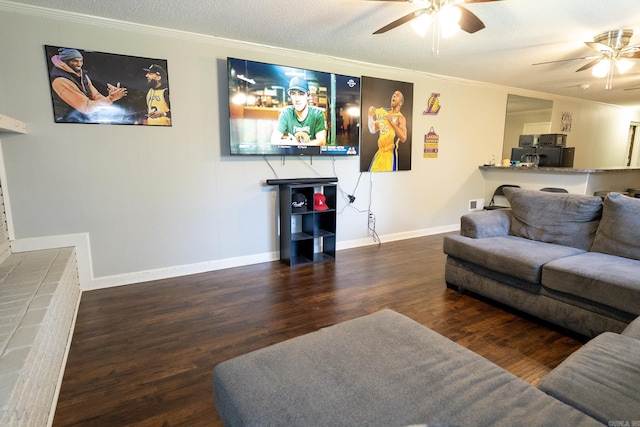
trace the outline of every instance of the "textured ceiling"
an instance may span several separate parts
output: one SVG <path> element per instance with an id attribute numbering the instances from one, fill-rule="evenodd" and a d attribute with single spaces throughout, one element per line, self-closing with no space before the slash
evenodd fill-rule
<path id="1" fill-rule="evenodd" d="M 605 90 L 605 80 L 592 77 L 590 71 L 575 72 L 589 60 L 579 60 L 532 66 L 533 63 L 589 56 L 595 52 L 583 44 L 604 31 L 628 28 L 635 30 L 630 44 L 640 44 L 640 4 L 638 0 L 508 0 L 464 5 L 485 23 L 486 28 L 474 34 L 460 32 L 452 38 L 440 41 L 440 56 L 432 55 L 432 33 L 421 39 L 407 24 L 380 35 L 372 35 L 373 31 L 421 7 L 412 3 L 365 0 L 259 0 L 139 0 L 131 2 L 100 0 L 20 0 L 12 2 L 137 23 L 303 51 L 477 81 L 486 82 L 620 105 L 640 105 L 640 90 L 624 90 L 640 86 L 640 60 L 626 75 L 614 77 L 613 90 Z"/>

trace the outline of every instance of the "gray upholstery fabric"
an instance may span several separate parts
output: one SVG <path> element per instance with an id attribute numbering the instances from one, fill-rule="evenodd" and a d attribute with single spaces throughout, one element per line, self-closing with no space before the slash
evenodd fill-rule
<path id="1" fill-rule="evenodd" d="M 444 238 L 443 250 L 447 254 L 466 261 L 536 284 L 540 284 L 543 265 L 558 258 L 579 254 L 585 251 L 572 247 L 552 244 L 510 236 L 475 239 L 457 235 L 449 235 Z"/>
<path id="2" fill-rule="evenodd" d="M 504 236 L 508 235 L 511 221 L 511 210 L 507 209 L 496 209 L 469 213 L 461 217 L 461 224 L 460 235 L 473 238 L 482 238 Z"/>
<path id="3" fill-rule="evenodd" d="M 618 193 L 610 193 L 605 197 L 602 219 L 598 228 L 593 245 L 591 249 L 593 251 L 605 253 L 633 259 L 640 260 L 640 199 L 628 197 Z"/>
<path id="4" fill-rule="evenodd" d="M 538 387 L 545 392 L 578 409 L 606 424 L 611 421 L 621 421 L 636 422 L 640 421 L 640 340 L 618 334 L 607 332 L 595 338 L 573 354 L 542 379 Z"/>
<path id="5" fill-rule="evenodd" d="M 214 369 L 214 396 L 218 412 L 225 426 L 403 426 L 415 424 L 443 424 L 465 426 L 513 426 L 600 425 L 596 420 L 553 398 L 481 357 L 417 323 L 391 310 L 385 310 L 339 324 L 220 363 Z"/>
<path id="6" fill-rule="evenodd" d="M 634 320 L 626 327 L 622 333 L 623 335 L 638 339 L 640 340 L 640 317 L 639 317 Z"/>
<path id="7" fill-rule="evenodd" d="M 553 323 L 588 337 L 593 337 L 605 331 L 622 332 L 632 319 L 622 320 L 608 313 L 595 311 L 592 307 L 586 307 L 576 303 L 577 298 L 560 298 L 556 295 L 545 295 L 546 288 L 538 287 L 537 293 L 526 290 L 521 286 L 513 286 L 511 277 L 495 272 L 489 277 L 478 271 L 478 266 L 448 255 L 445 270 L 445 279 L 447 283 L 457 286 L 464 290 L 468 290 Z"/>
<path id="8" fill-rule="evenodd" d="M 514 188 L 505 188 L 504 192 L 510 203 L 513 217 L 511 223 L 510 233 L 516 236 L 543 242 L 559 244 L 587 250 L 592 246 L 602 211 L 602 201 L 600 197 L 563 193 L 553 193 Z"/>
<path id="9" fill-rule="evenodd" d="M 469 271 L 470 273 L 490 279 L 509 287 L 513 287 L 521 289 L 534 294 L 540 294 L 543 288 L 541 287 L 540 283 L 536 283 L 493 270 L 484 266 L 460 259 L 453 256 L 448 256 L 445 271 L 445 279 L 447 283 L 454 284 L 447 279 L 446 273 L 450 265 L 455 265 Z M 460 288 L 467 288 L 467 282 L 463 280 L 455 284 Z"/>
<path id="10" fill-rule="evenodd" d="M 544 287 L 621 310 L 636 316 L 640 315 L 640 261 L 596 252 L 588 252 L 579 255 L 557 259 L 546 264 L 543 269 L 542 276 L 542 283 Z"/>
<path id="11" fill-rule="evenodd" d="M 446 282 L 462 290 L 469 290 L 590 337 L 606 331 L 620 332 L 640 313 L 639 266 L 638 261 L 597 252 L 586 253 L 596 232 L 603 210 L 601 198 L 580 195 L 550 193 L 506 187 L 505 192 L 510 199 L 512 209 L 467 214 L 462 217 L 460 235 L 445 236 L 443 250 L 448 255 L 445 273 Z M 609 210 L 623 217 L 640 218 L 632 203 L 627 200 L 617 203 L 619 195 L 612 194 L 608 200 Z M 640 236 L 630 233 L 635 243 L 640 245 Z M 634 228 L 636 234 L 640 229 L 639 225 Z"/>

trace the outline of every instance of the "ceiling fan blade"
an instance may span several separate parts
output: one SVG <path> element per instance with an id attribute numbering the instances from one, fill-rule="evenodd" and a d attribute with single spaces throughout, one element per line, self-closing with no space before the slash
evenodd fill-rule
<path id="1" fill-rule="evenodd" d="M 420 9 L 398 19 L 375 31 L 373 34 L 379 34 L 384 33 L 401 25 L 406 23 L 423 14 L 429 12 L 429 9 Z"/>
<path id="2" fill-rule="evenodd" d="M 622 89 L 625 91 L 636 90 L 640 90 L 640 87 L 630 87 L 632 88 L 628 88 Z"/>
<path id="3" fill-rule="evenodd" d="M 531 64 L 534 65 L 543 65 L 555 63 L 572 61 L 579 60 L 589 60 L 598 58 L 602 58 L 601 57 L 600 55 L 596 56 L 590 56 L 575 58 L 557 60 L 542 62 Z"/>
<path id="4" fill-rule="evenodd" d="M 460 10 L 461 14 L 459 24 L 461 29 L 469 33 L 474 33 L 485 28 L 485 25 L 477 16 L 467 9 L 463 7 L 458 4 L 454 4 L 454 7 L 456 7 Z"/>
<path id="5" fill-rule="evenodd" d="M 588 63 L 577 70 L 575 71 L 578 72 L 583 71 L 593 67 L 603 59 L 602 57 L 599 58 L 594 60 Z"/>
<path id="6" fill-rule="evenodd" d="M 621 49 L 621 50 L 619 54 L 621 57 L 630 58 L 640 58 L 640 45 L 634 45 Z"/>
<path id="7" fill-rule="evenodd" d="M 459 4 L 460 3 L 482 3 L 486 2 L 503 1 L 501 0 L 464 0 L 457 3 L 452 3 L 452 6 L 457 7 L 461 13 L 461 17 L 459 23 L 461 29 L 469 33 L 474 33 L 485 28 L 485 24 L 473 13 Z M 404 24 L 425 13 L 431 13 L 433 10 L 432 2 L 427 2 L 430 6 L 427 8 L 423 8 L 402 17 L 375 31 L 373 34 L 381 34 Z M 409 0 L 368 0 L 371 1 L 402 2 L 406 2 L 418 4 L 423 2 L 417 1 L 413 2 Z"/>
<path id="8" fill-rule="evenodd" d="M 596 42 L 585 42 L 585 44 L 591 48 L 601 52 L 605 52 L 607 53 L 612 52 L 615 50 L 612 48 L 602 43 Z"/>

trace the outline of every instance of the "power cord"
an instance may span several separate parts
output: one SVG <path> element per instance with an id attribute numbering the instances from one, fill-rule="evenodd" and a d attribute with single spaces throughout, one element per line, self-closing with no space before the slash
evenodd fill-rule
<path id="1" fill-rule="evenodd" d="M 277 173 L 273 167 L 270 163 L 266 156 L 267 155 L 262 155 L 263 159 L 265 162 L 269 167 L 273 173 L 276 179 L 278 179 L 279 178 Z"/>
<path id="2" fill-rule="evenodd" d="M 381 241 L 376 231 L 376 220 L 375 216 L 371 210 L 372 188 L 373 186 L 372 175 L 371 171 L 370 174 L 369 205 L 366 211 L 358 209 L 354 204 L 356 199 L 355 194 L 359 186 L 360 180 L 362 177 L 362 172 L 360 172 L 358 179 L 351 194 L 346 192 L 338 185 L 339 190 L 347 202 L 344 208 L 338 213 L 342 213 L 347 206 L 355 210 L 359 213 L 367 213 L 368 221 L 367 230 L 367 234 L 372 237 L 374 242 L 381 246 Z M 335 158 L 332 157 L 333 164 L 332 162 L 334 176 L 338 176 L 335 167 Z"/>
<path id="3" fill-rule="evenodd" d="M 379 247 L 381 244 L 381 242 L 379 237 L 376 231 L 376 219 L 374 214 L 370 211 L 368 211 L 368 235 L 372 237 L 373 241 L 377 243 Z"/>
<path id="4" fill-rule="evenodd" d="M 373 185 L 372 174 L 370 171 L 369 205 L 366 211 L 358 209 L 354 204 L 356 200 L 355 194 L 360 182 L 362 175 L 361 171 L 353 191 L 349 194 L 342 189 L 338 181 L 337 187 L 347 202 L 344 208 L 338 213 L 342 213 L 347 206 L 359 213 L 367 213 L 368 220 L 367 231 L 368 236 L 372 237 L 373 241 L 379 245 L 381 245 L 381 241 L 376 231 L 376 218 L 374 214 L 371 210 L 372 192 Z M 265 155 L 262 155 L 263 159 L 272 171 L 275 177 L 278 178 L 278 175 Z M 302 159 L 298 159 L 301 161 L 310 169 L 319 176 L 322 175 L 316 171 L 312 165 L 307 163 Z M 338 176 L 335 167 L 335 158 L 331 156 L 334 176 Z M 284 155 L 282 160 L 284 163 Z"/>
<path id="5" fill-rule="evenodd" d="M 376 231 L 376 218 L 371 209 L 372 196 L 373 182 L 373 173 L 369 171 L 369 178 L 370 182 L 369 195 L 368 218 L 368 235 L 372 237 L 373 241 L 377 243 L 379 247 L 381 245 L 381 241 Z"/>

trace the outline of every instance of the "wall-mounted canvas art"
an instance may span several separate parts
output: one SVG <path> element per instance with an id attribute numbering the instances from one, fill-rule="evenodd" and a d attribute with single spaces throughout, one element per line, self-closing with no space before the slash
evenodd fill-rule
<path id="1" fill-rule="evenodd" d="M 413 83 L 402 82 L 363 76 L 361 80 L 361 120 L 360 171 L 380 172 L 411 170 L 411 146 L 413 95 Z"/>
<path id="2" fill-rule="evenodd" d="M 171 126 L 172 122 L 169 93 L 169 80 L 166 60 L 113 54 L 68 47 L 44 45 L 55 123 L 109 124 Z"/>

